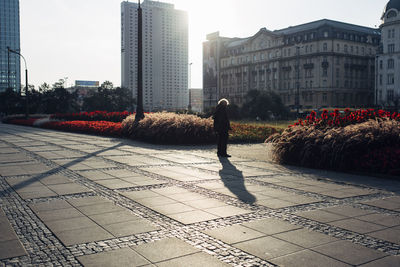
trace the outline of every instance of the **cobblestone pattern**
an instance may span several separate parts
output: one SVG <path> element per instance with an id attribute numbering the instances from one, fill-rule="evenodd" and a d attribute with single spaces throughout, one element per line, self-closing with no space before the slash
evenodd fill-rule
<path id="1" fill-rule="evenodd" d="M 112 250 L 128 246 L 134 246 L 168 237 L 177 237 L 210 254 L 214 255 L 221 260 L 235 266 L 265 266 L 272 265 L 265 261 L 213 238 L 201 232 L 202 230 L 222 227 L 267 218 L 276 218 L 322 233 L 344 240 L 348 240 L 366 247 L 386 252 L 395 255 L 400 255 L 400 245 L 384 241 L 350 231 L 297 216 L 291 213 L 341 205 L 347 205 L 391 215 L 400 216 L 399 212 L 392 211 L 363 204 L 353 203 L 358 201 L 382 199 L 392 195 L 386 192 L 381 192 L 369 195 L 342 199 L 338 199 L 318 194 L 276 185 L 264 181 L 254 180 L 265 176 L 246 178 L 246 182 L 265 186 L 316 199 L 320 202 L 279 209 L 270 209 L 263 206 L 246 204 L 237 199 L 196 186 L 206 182 L 219 181 L 218 179 L 201 181 L 183 182 L 142 170 L 142 166 L 132 167 L 100 156 L 96 156 L 117 166 L 109 169 L 121 169 L 130 170 L 157 180 L 166 181 L 167 184 L 112 190 L 98 184 L 82 176 L 77 172 L 62 167 L 57 164 L 23 148 L 17 146 L 10 142 L 4 142 L 10 146 L 22 152 L 35 160 L 54 168 L 56 173 L 60 173 L 68 177 L 77 183 L 92 189 L 94 193 L 87 193 L 56 197 L 36 199 L 24 201 L 17 196 L 2 179 L 1 184 L 10 195 L 0 202 L 2 206 L 13 225 L 14 229 L 20 229 L 19 220 L 27 221 L 32 227 L 25 231 L 16 233 L 27 250 L 29 256 L 19 257 L 17 261 L 28 264 L 60 262 L 53 257 L 52 259 L 48 254 L 60 255 L 61 262 L 72 265 L 79 264 L 74 257 Z M 161 228 L 161 230 L 142 234 L 96 242 L 76 245 L 65 248 L 27 206 L 26 203 L 49 201 L 56 199 L 64 199 L 85 197 L 92 195 L 102 196 L 121 206 L 129 209 L 137 216 L 147 219 Z M 189 190 L 224 202 L 231 205 L 253 211 L 252 213 L 198 223 L 187 226 L 154 211 L 142 205 L 119 194 L 121 192 L 145 190 L 172 186 L 173 185 L 182 187 Z M 205 163 L 181 164 L 174 162 L 158 166 L 182 166 L 196 168 L 202 165 L 212 163 L 212 161 Z M 32 236 L 46 236 L 43 247 L 44 251 L 37 250 L 36 239 Z M 92 154 L 42 141 L 46 144 L 50 144 L 67 151 L 79 152 L 87 157 Z M 17 259 L 10 259 L 2 263 L 11 264 Z M 40 134 L 30 134 L 31 137 L 44 137 Z M 49 248 L 57 248 L 57 253 L 50 252 Z M 74 139 L 74 142 L 86 143 L 82 141 Z M 328 183 L 339 184 L 344 184 L 331 181 Z M 217 172 L 202 170 L 214 174 Z M 9 206 L 9 202 L 12 203 L 8 209 L 3 206 Z M 98 145 L 97 148 L 108 149 Z M 358 188 L 367 188 L 362 186 Z"/>
<path id="2" fill-rule="evenodd" d="M 56 266 L 70 265 L 71 266 L 80 266 L 80 265 L 71 252 L 61 244 L 61 243 L 36 216 L 27 205 L 8 185 L 3 179 L 0 179 L 0 203 L 1 207 L 7 216 L 10 223 L 14 229 L 17 236 L 25 248 L 28 256 L 18 257 L 2 261 L 0 262 L 6 266 L 15 266 L 40 265 L 44 264 Z"/>

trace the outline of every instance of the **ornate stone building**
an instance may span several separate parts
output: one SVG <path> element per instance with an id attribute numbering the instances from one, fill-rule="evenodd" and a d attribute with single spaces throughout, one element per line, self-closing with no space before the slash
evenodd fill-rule
<path id="1" fill-rule="evenodd" d="M 292 108 L 311 109 L 326 107 L 362 107 L 374 105 L 375 57 L 377 48 L 380 42 L 380 30 L 324 19 L 318 21 L 273 31 L 263 28 L 253 36 L 248 38 L 230 38 L 220 37 L 218 32 L 207 36 L 207 40 L 203 45 L 203 71 L 204 105 L 205 110 L 215 106 L 217 99 L 224 97 L 241 107 L 247 92 L 254 89 L 259 90 L 274 91 L 280 95 L 284 104 Z"/>
<path id="2" fill-rule="evenodd" d="M 392 0 L 387 3 L 381 18 L 382 22 L 380 27 L 382 35 L 381 42 L 381 46 L 378 53 L 376 63 L 377 67 L 376 92 L 376 98 L 377 104 L 386 108 L 393 108 L 398 109 L 400 106 L 400 0 Z"/>

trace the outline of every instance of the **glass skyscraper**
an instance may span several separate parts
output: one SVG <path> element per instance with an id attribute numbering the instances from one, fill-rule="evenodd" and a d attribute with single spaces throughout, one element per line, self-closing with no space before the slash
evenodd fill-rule
<path id="1" fill-rule="evenodd" d="M 9 87 L 13 88 L 16 92 L 20 90 L 20 57 L 13 53 L 8 53 L 7 47 L 15 51 L 20 52 L 20 33 L 19 10 L 19 0 L 0 0 L 0 92 L 4 91 Z"/>

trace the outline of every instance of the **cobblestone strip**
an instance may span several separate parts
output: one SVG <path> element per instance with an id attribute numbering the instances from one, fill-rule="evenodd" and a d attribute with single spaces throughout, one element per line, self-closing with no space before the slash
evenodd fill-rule
<path id="1" fill-rule="evenodd" d="M 19 239 L 23 245 L 28 255 L 29 256 L 18 257 L 0 261 L 0 263 L 6 266 L 48 265 L 59 266 L 65 265 L 74 266 L 81 266 L 69 250 L 64 247 L 61 243 L 47 228 L 37 217 L 26 204 L 8 185 L 1 177 L 0 180 L 0 204 L 8 219 L 15 231 Z"/>
<path id="2" fill-rule="evenodd" d="M 147 243 L 154 242 L 167 238 L 178 238 L 190 244 L 200 250 L 215 257 L 224 262 L 234 266 L 275 266 L 268 262 L 234 247 L 207 235 L 190 227 L 182 227 L 181 229 L 156 231 L 142 234 L 96 242 L 92 242 L 68 247 L 69 250 L 76 256 L 88 255 L 96 253 L 109 251 L 126 247 L 132 247 Z"/>
<path id="3" fill-rule="evenodd" d="M 400 255 L 400 245 L 387 241 L 382 240 L 358 233 L 334 226 L 315 221 L 291 214 L 283 213 L 278 213 L 274 216 L 288 222 L 301 226 L 310 230 L 325 234 L 343 240 L 347 240 L 365 247 L 377 250 L 390 254 L 395 255 Z"/>

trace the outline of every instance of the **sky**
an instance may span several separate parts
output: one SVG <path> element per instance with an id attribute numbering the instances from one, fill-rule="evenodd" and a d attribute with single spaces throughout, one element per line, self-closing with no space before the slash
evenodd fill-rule
<path id="1" fill-rule="evenodd" d="M 52 84 L 61 79 L 66 79 L 68 86 L 73 85 L 76 80 L 112 81 L 115 87 L 121 84 L 120 0 L 20 0 L 20 18 L 21 52 L 26 58 L 29 74 L 29 83 L 38 86 L 44 83 Z M 379 27 L 382 12 L 388 0 L 228 0 L 165 0 L 161 2 L 174 3 L 176 9 L 188 11 L 189 23 L 189 60 L 191 64 L 191 79 L 189 79 L 192 88 L 202 88 L 202 44 L 206 39 L 206 35 L 213 32 L 219 31 L 221 36 L 230 37 L 250 37 L 264 27 L 271 31 L 326 18 L 369 27 Z M 25 68 L 21 63 L 22 72 Z"/>

